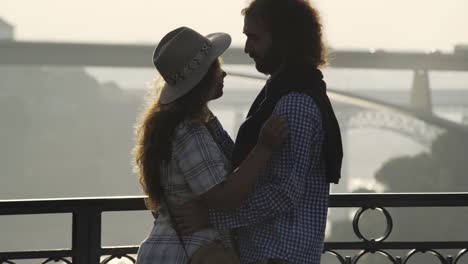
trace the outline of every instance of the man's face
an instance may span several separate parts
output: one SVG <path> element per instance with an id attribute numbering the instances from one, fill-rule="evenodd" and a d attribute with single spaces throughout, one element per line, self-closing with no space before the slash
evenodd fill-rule
<path id="1" fill-rule="evenodd" d="M 244 23 L 243 32 L 247 37 L 245 45 L 244 52 L 248 54 L 255 62 L 256 67 L 259 72 L 266 74 L 270 74 L 274 72 L 280 64 L 279 53 L 275 51 L 273 46 L 271 34 L 262 23 L 259 22 L 259 20 L 251 17 L 245 16 L 244 19 Z"/>

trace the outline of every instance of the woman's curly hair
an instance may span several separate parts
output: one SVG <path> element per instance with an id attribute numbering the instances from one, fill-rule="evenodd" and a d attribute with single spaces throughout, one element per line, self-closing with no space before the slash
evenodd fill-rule
<path id="1" fill-rule="evenodd" d="M 220 66 L 220 61 L 216 60 L 201 81 L 185 95 L 170 104 L 161 104 L 155 93 L 149 98 L 147 107 L 142 113 L 136 125 L 136 144 L 133 150 L 133 154 L 136 171 L 139 175 L 139 181 L 144 193 L 149 196 L 145 201 L 147 208 L 156 212 L 159 208 L 163 191 L 163 187 L 161 182 L 160 167 L 162 162 L 171 160 L 172 151 L 172 141 L 175 129 L 182 121 L 188 118 L 194 120 L 202 120 L 205 114 L 203 111 L 213 92 L 213 84 L 215 81 L 215 72 Z M 157 93 L 160 88 L 165 83 L 161 81 L 155 83 L 152 91 Z"/>

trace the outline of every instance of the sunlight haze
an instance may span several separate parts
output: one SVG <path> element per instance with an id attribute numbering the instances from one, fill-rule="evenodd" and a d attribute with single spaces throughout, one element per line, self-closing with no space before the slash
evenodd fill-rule
<path id="1" fill-rule="evenodd" d="M 205 34 L 222 30 L 232 35 L 234 45 L 242 45 L 244 41 L 242 33 L 243 18 L 239 12 L 249 2 L 244 0 L 210 0 L 192 1 L 172 0 L 168 1 L 154 0 L 117 1 L 105 0 L 93 1 L 89 0 L 75 1 L 51 0 L 30 1 L 24 0 L 1 0 L 0 5 L 0 17 L 15 26 L 15 35 L 17 40 L 40 41 L 114 43 L 155 43 L 167 32 L 179 26 L 189 26 Z M 456 44 L 468 44 L 468 33 L 462 34 L 461 28 L 468 26 L 468 1 L 462 0 L 443 1 L 439 0 L 396 0 L 392 1 L 380 0 L 356 0 L 352 1 L 332 0 L 318 0 L 312 2 L 319 8 L 324 22 L 326 38 L 332 47 L 346 49 L 354 48 L 361 49 L 373 48 L 377 49 L 430 50 L 437 49 L 451 51 Z"/>

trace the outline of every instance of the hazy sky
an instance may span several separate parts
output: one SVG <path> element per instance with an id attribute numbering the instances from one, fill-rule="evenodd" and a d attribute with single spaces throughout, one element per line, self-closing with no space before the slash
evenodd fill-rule
<path id="1" fill-rule="evenodd" d="M 189 26 L 205 34 L 217 31 L 222 31 L 232 34 L 234 45 L 242 45 L 244 38 L 242 34 L 243 19 L 239 11 L 249 2 L 245 0 L 125 0 L 82 0 L 78 1 L 62 0 L 0 0 L 0 16 L 16 27 L 16 39 L 22 40 L 97 42 L 155 43 L 169 30 L 182 25 Z M 330 45 L 335 48 L 361 48 L 426 50 L 439 49 L 451 51 L 456 43 L 468 44 L 468 0 L 318 0 L 313 1 L 321 11 L 325 27 L 325 34 Z"/>

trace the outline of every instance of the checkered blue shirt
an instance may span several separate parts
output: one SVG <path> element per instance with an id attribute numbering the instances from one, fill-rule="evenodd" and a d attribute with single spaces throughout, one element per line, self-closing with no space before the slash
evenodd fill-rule
<path id="1" fill-rule="evenodd" d="M 240 252 L 241 263 L 251 263 L 265 259 L 273 258 L 286 260 L 290 263 L 319 264 L 323 248 L 323 244 L 329 200 L 329 184 L 326 180 L 321 151 L 324 137 L 322 127 L 320 110 L 311 97 L 300 93 L 290 93 L 279 100 L 272 113 L 287 119 L 289 131 L 288 141 L 282 148 L 274 153 L 263 174 L 259 177 L 254 190 L 243 203 L 240 208 L 228 210 L 210 210 L 210 223 L 218 229 L 236 229 Z"/>

